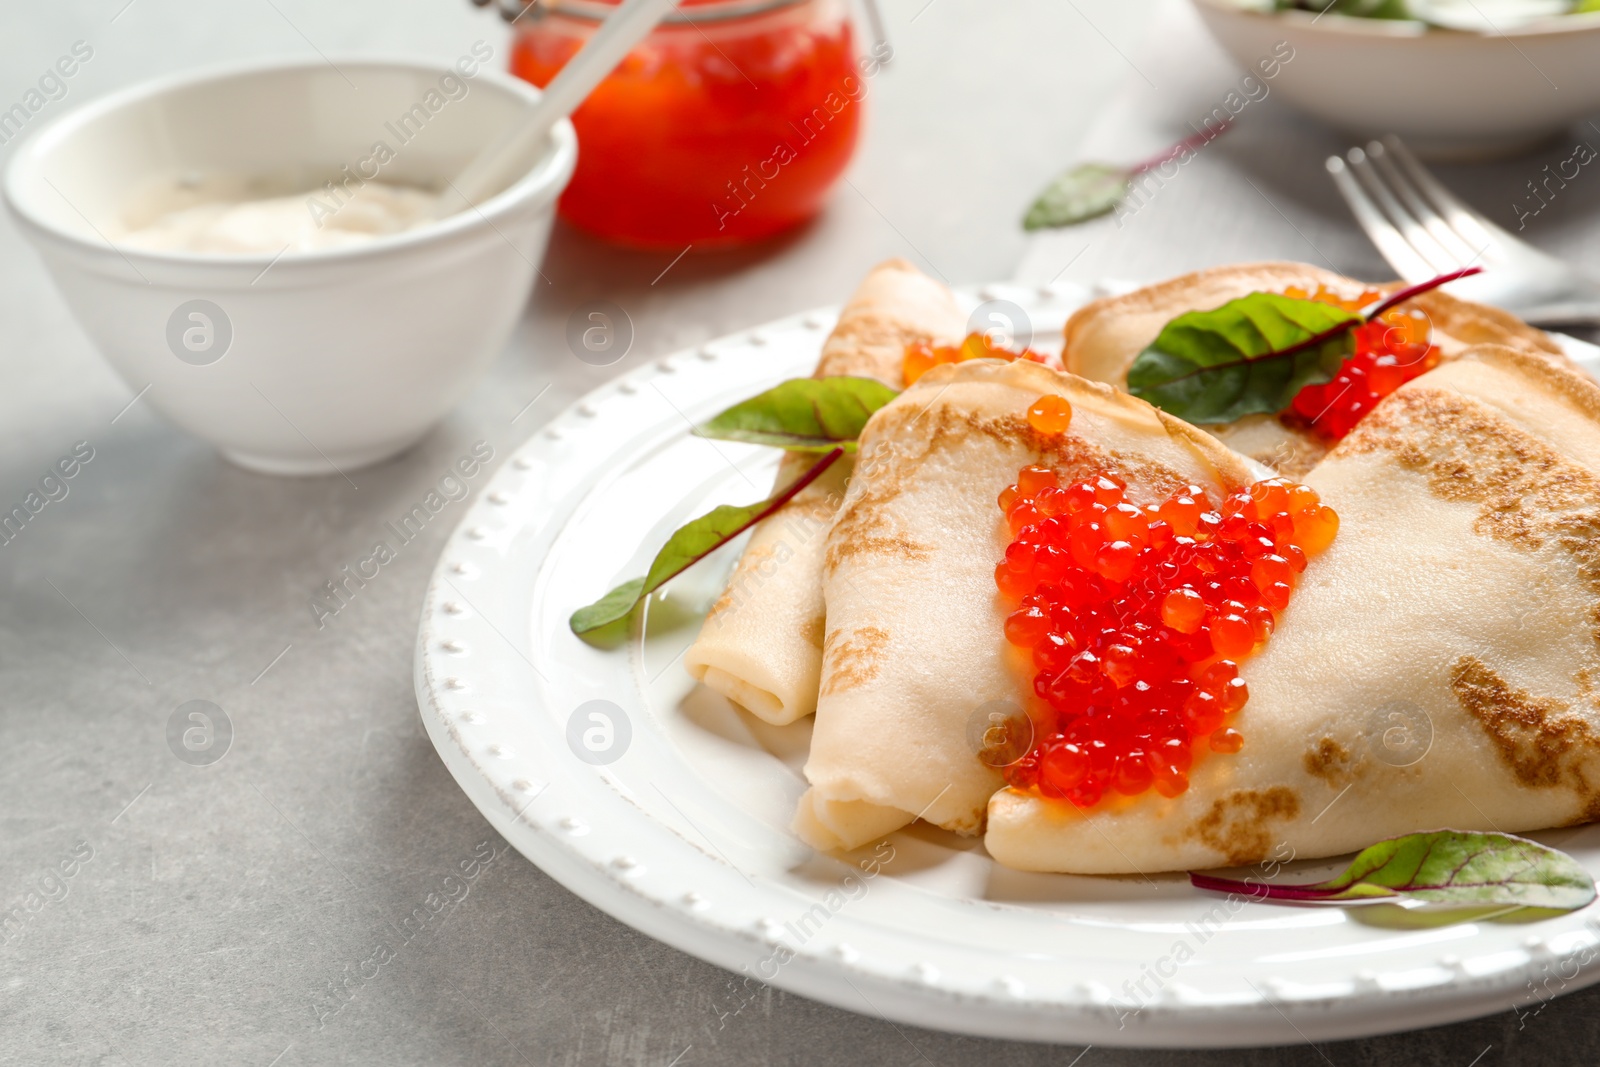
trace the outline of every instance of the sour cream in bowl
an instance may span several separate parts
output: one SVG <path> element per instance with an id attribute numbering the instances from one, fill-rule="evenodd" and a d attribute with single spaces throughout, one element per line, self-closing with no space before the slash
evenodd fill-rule
<path id="1" fill-rule="evenodd" d="M 261 195 L 244 187 L 247 183 L 214 175 L 181 178 L 147 194 L 143 210 L 125 210 L 126 225 L 110 239 L 121 247 L 147 250 L 233 254 L 275 254 L 357 246 L 380 237 L 406 232 L 428 224 L 437 194 L 428 190 L 378 181 L 365 182 L 338 205 L 328 205 L 308 194 Z"/>
<path id="2" fill-rule="evenodd" d="M 16 150 L 5 173 L 4 197 L 85 331 L 143 400 L 244 467 L 275 473 L 335 475 L 392 456 L 420 438 L 461 399 L 503 347 L 526 302 L 560 194 L 576 163 L 576 135 L 564 121 L 515 179 L 477 206 L 435 218 L 434 197 L 475 155 L 535 105 L 539 90 L 487 67 L 493 51 L 481 43 L 454 63 L 352 59 L 279 61 L 180 76 L 123 90 L 63 116 Z"/>

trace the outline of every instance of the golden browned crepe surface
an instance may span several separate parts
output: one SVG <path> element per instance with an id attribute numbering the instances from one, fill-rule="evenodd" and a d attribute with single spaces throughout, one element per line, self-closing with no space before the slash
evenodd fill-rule
<path id="1" fill-rule="evenodd" d="M 1251 697 L 1234 724 L 1246 741 L 1241 753 L 1198 760 L 1187 793 L 1169 801 L 1151 793 L 1107 802 L 1087 811 L 1006 789 L 991 800 L 987 846 L 998 861 L 1021 868 L 1089 873 L 1135 873 L 1247 864 L 1270 856 L 1334 856 L 1398 834 L 1442 827 L 1517 832 L 1592 820 L 1600 810 L 1600 387 L 1552 361 L 1500 346 L 1484 346 L 1405 385 L 1365 418 L 1306 479 L 1341 516 L 1340 534 L 1324 555 L 1312 561 L 1266 650 L 1241 664 Z"/>
<path id="2" fill-rule="evenodd" d="M 853 466 L 846 457 L 784 507 L 756 527 L 722 597 L 715 603 L 684 663 L 692 676 L 766 721 L 780 725 L 808 716 L 815 710 L 822 654 L 823 612 L 821 565 L 823 540 Z M 815 376 L 868 376 L 900 389 L 905 346 L 915 341 L 949 343 L 959 338 L 964 321 L 950 291 L 897 258 L 874 267 L 845 307 L 823 348 Z M 796 453 L 784 458 L 778 480 L 783 485 L 801 476 L 819 457 Z"/>

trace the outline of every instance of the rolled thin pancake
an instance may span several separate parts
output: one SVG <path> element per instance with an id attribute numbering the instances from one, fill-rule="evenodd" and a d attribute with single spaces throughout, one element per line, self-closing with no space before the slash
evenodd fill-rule
<path id="1" fill-rule="evenodd" d="M 1128 370 L 1137 355 L 1153 342 L 1167 322 L 1185 312 L 1212 309 L 1253 292 L 1282 292 L 1291 286 L 1314 292 L 1319 285 L 1352 299 L 1364 290 L 1395 291 L 1400 283 L 1369 285 L 1310 265 L 1286 262 L 1270 262 L 1209 268 L 1114 297 L 1094 301 L 1075 312 L 1066 324 L 1063 362 L 1068 371 L 1125 389 Z M 1403 306 L 1420 310 L 1433 325 L 1434 339 L 1445 359 L 1453 359 L 1469 345 L 1494 343 L 1566 360 L 1550 337 L 1501 310 L 1466 302 L 1437 290 L 1416 297 Z M 1302 476 L 1326 453 L 1326 445 L 1316 436 L 1283 424 L 1275 415 L 1251 415 L 1225 426 L 1207 426 L 1208 430 L 1234 449 L 1291 476 Z"/>
<path id="2" fill-rule="evenodd" d="M 1260 476 L 1250 465 L 1207 435 L 1122 392 L 1032 363 L 983 360 L 937 367 L 874 416 L 862 436 L 856 472 L 826 543 L 823 578 L 827 625 L 820 692 L 806 776 L 812 787 L 801 800 L 794 827 L 803 839 L 819 849 L 852 849 L 917 817 L 966 835 L 980 832 L 988 799 L 1003 782 L 968 743 L 968 725 L 974 714 L 1000 700 L 1022 708 L 1031 697 L 1024 668 L 1002 636 L 1008 610 L 994 586 L 994 570 L 1010 538 L 995 498 L 1028 463 L 1049 463 L 1071 478 L 1110 468 L 1125 472 L 1130 500 L 1151 504 L 1189 483 L 1223 494 Z M 1045 393 L 1066 397 L 1074 412 L 1065 434 L 1042 435 L 1028 424 L 1026 410 Z"/>
<path id="3" fill-rule="evenodd" d="M 1251 696 L 1234 723 L 1245 741 L 1238 755 L 1197 757 L 1188 792 L 1171 801 L 1152 793 L 1108 800 L 1086 811 L 1007 788 L 991 799 L 986 846 L 998 862 L 1023 869 L 1085 873 L 1141 873 L 1247 864 L 1265 858 L 1337 856 L 1394 835 L 1442 827 L 1519 832 L 1600 818 L 1600 388 L 1574 370 L 1509 348 L 1484 345 L 1405 385 L 1368 414 L 1306 479 L 1342 517 L 1332 547 L 1310 563 L 1267 648 L 1241 666 Z"/>
<path id="4" fill-rule="evenodd" d="M 721 598 L 716 602 L 684 660 L 690 675 L 765 720 L 779 726 L 811 714 L 816 706 L 823 635 L 822 538 L 839 504 L 852 466 L 848 459 L 839 461 L 784 508 L 756 526 Z M 874 267 L 843 310 L 823 349 L 815 377 L 841 375 L 870 377 L 900 389 L 905 345 L 915 341 L 955 343 L 966 324 L 949 289 L 897 258 Z M 790 454 L 781 463 L 777 484 L 790 483 L 817 461 L 816 455 Z"/>

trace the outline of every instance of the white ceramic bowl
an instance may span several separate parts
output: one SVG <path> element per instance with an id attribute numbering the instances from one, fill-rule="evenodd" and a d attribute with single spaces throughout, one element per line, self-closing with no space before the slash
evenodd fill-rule
<path id="1" fill-rule="evenodd" d="M 375 177 L 382 182 L 438 186 L 537 100 L 536 88 L 482 67 L 450 97 L 438 92 L 449 67 L 428 62 L 336 58 L 280 61 L 174 77 L 120 91 L 63 117 L 18 148 L 5 174 L 4 196 L 84 329 L 143 401 L 245 467 L 280 474 L 328 474 L 376 462 L 410 446 L 458 402 L 503 346 L 524 305 L 549 233 L 555 202 L 576 164 L 576 136 L 565 121 L 526 172 L 476 209 L 356 247 L 272 256 L 140 251 L 111 245 L 105 235 L 120 232 L 132 193 L 164 177 L 187 173 L 268 176 L 306 188 L 372 158 L 378 140 L 394 152 Z M 400 130 L 394 124 L 418 104 L 423 115 Z"/>
<path id="2" fill-rule="evenodd" d="M 1437 159 L 1485 158 L 1512 153 L 1543 141 L 1600 106 L 1600 14 L 1561 16 L 1496 35 L 1429 28 L 1417 23 L 1296 12 L 1264 13 L 1247 10 L 1228 0 L 1192 0 L 1212 35 L 1240 65 L 1251 71 L 1283 41 L 1295 51 L 1269 85 L 1296 106 L 1361 139 L 1396 132 L 1418 153 Z"/>

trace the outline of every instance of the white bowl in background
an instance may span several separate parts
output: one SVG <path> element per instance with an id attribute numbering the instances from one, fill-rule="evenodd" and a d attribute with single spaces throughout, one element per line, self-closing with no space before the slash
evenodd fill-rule
<path id="1" fill-rule="evenodd" d="M 1295 11 L 1270 13 L 1248 10 L 1229 0 L 1192 0 L 1211 34 L 1238 63 L 1251 71 L 1283 41 L 1295 50 L 1270 85 L 1296 106 L 1361 139 L 1396 133 L 1420 154 L 1435 159 L 1475 159 L 1510 154 L 1545 141 L 1579 119 L 1600 110 L 1600 13 L 1558 16 L 1496 35 L 1429 28 L 1418 22 L 1369 19 Z"/>
<path id="2" fill-rule="evenodd" d="M 4 196 L 82 326 L 134 391 L 174 423 L 213 444 L 242 467 L 278 474 L 329 474 L 384 460 L 414 443 L 459 401 L 502 348 L 521 313 L 546 243 L 555 203 L 576 165 L 576 136 L 564 121 L 525 173 L 476 209 L 357 246 L 273 255 L 232 255 L 140 250 L 112 245 L 136 192 L 180 173 L 267 176 L 305 189 L 371 158 L 381 139 L 395 154 L 376 174 L 379 181 L 436 188 L 535 103 L 537 88 L 482 68 L 453 100 L 437 92 L 450 68 L 431 61 L 339 59 L 275 61 L 169 78 L 119 91 L 61 118 L 19 147 L 5 172 Z M 420 103 L 423 117 L 406 125 L 403 145 L 393 124 Z M 196 329 L 188 346 L 171 342 Z"/>

